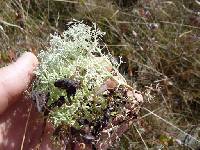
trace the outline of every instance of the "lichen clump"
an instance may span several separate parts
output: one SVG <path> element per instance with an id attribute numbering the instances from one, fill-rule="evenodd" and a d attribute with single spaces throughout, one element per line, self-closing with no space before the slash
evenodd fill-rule
<path id="1" fill-rule="evenodd" d="M 61 96 L 65 99 L 65 103 L 61 107 L 55 106 L 49 113 L 49 119 L 56 127 L 64 123 L 78 128 L 80 125 L 77 120 L 83 119 L 90 120 L 94 120 L 98 118 L 102 115 L 104 109 L 107 107 L 108 103 L 107 99 L 103 95 L 103 94 L 100 90 L 107 79 L 112 78 L 113 74 L 108 68 L 115 68 L 115 65 L 113 65 L 113 60 L 109 54 L 104 54 L 102 51 L 105 45 L 103 46 L 99 44 L 102 43 L 102 37 L 105 33 L 101 32 L 94 23 L 93 26 L 89 26 L 81 22 L 75 21 L 76 22 L 71 22 L 66 26 L 69 28 L 60 35 L 58 34 L 51 35 L 50 46 L 47 51 L 41 51 L 38 56 L 40 60 L 40 64 L 36 72 L 37 78 L 36 82 L 34 84 L 34 91 L 39 91 L 49 93 L 49 95 L 47 107 L 57 101 Z M 79 83 L 79 87 L 77 87 L 75 95 L 67 95 L 66 89 L 62 89 L 55 86 L 55 81 L 65 79 L 66 79 L 75 81 Z"/>

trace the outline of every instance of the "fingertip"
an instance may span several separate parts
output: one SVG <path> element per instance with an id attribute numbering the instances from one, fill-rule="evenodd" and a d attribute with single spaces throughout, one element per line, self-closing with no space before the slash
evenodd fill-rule
<path id="1" fill-rule="evenodd" d="M 15 63 L 16 64 L 23 64 L 25 62 L 29 62 L 32 67 L 35 68 L 38 64 L 38 59 L 37 58 L 33 53 L 29 52 L 25 52 Z"/>
<path id="2" fill-rule="evenodd" d="M 38 61 L 36 57 L 33 53 L 29 52 L 26 52 L 14 63 L 6 67 L 0 69 L 0 86 L 1 90 L 0 95 L 0 112 L 2 112 L 8 105 L 14 101 L 15 101 L 15 97 L 19 95 L 25 90 L 26 90 L 32 78 L 33 72 L 37 65 L 38 65 Z"/>

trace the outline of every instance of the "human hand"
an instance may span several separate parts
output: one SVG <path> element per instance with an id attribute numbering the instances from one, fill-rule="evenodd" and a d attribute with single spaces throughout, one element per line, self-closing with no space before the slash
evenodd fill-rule
<path id="1" fill-rule="evenodd" d="M 42 131 L 43 121 L 42 117 L 36 110 L 32 102 L 23 96 L 23 91 L 25 91 L 30 83 L 32 78 L 34 68 L 37 66 L 38 62 L 37 58 L 31 53 L 25 53 L 14 63 L 6 67 L 0 69 L 0 149 L 5 149 L 9 150 L 16 149 L 26 150 L 29 149 L 34 149 L 40 142 Z M 44 136 L 41 144 L 40 149 L 51 150 L 50 137 L 48 129 Z"/>

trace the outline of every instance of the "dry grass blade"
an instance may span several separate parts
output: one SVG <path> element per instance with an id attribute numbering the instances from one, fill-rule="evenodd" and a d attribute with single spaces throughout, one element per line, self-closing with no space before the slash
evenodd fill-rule
<path id="1" fill-rule="evenodd" d="M 135 129 L 139 135 L 144 145 L 146 150 L 148 150 L 149 149 L 141 134 L 140 132 L 134 124 Z"/>
<path id="2" fill-rule="evenodd" d="M 0 23 L 1 23 L 7 26 L 15 27 L 21 30 L 22 30 L 24 29 L 19 26 L 14 24 L 12 24 L 7 22 L 1 19 L 0 18 Z"/>
<path id="3" fill-rule="evenodd" d="M 32 110 L 32 106 L 33 107 L 31 103 L 31 106 L 28 110 L 28 114 L 26 122 L 23 136 L 20 150 L 23 150 L 24 148 L 24 144 L 26 136 L 28 125 L 30 119 L 30 115 Z"/>
<path id="4" fill-rule="evenodd" d="M 186 135 L 192 139 L 198 142 L 199 144 L 200 142 L 200 140 L 197 139 L 191 135 L 182 130 L 170 122 L 159 116 L 148 109 L 144 107 L 141 108 L 147 111 L 153 115 L 154 116 L 163 121 L 167 124 L 171 126 L 176 129 L 182 133 Z"/>

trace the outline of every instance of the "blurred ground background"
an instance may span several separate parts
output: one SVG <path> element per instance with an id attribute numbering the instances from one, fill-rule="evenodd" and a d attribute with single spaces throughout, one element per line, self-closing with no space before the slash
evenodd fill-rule
<path id="1" fill-rule="evenodd" d="M 48 42 L 50 33 L 58 32 L 61 33 L 66 27 L 66 23 L 72 19 L 83 20 L 86 22 L 96 22 L 99 28 L 106 33 L 104 40 L 107 45 L 110 52 L 117 58 L 121 55 L 124 62 L 121 66 L 120 71 L 126 77 L 130 84 L 142 92 L 145 99 L 145 103 L 142 108 L 140 115 L 137 121 L 131 128 L 113 147 L 113 149 L 139 149 L 189 149 L 200 150 L 200 62 L 200 2 L 197 0 L 70 0 L 0 0 L 0 67 L 15 60 L 23 51 L 30 51 L 37 54 L 39 50 L 44 49 L 48 46 Z"/>

